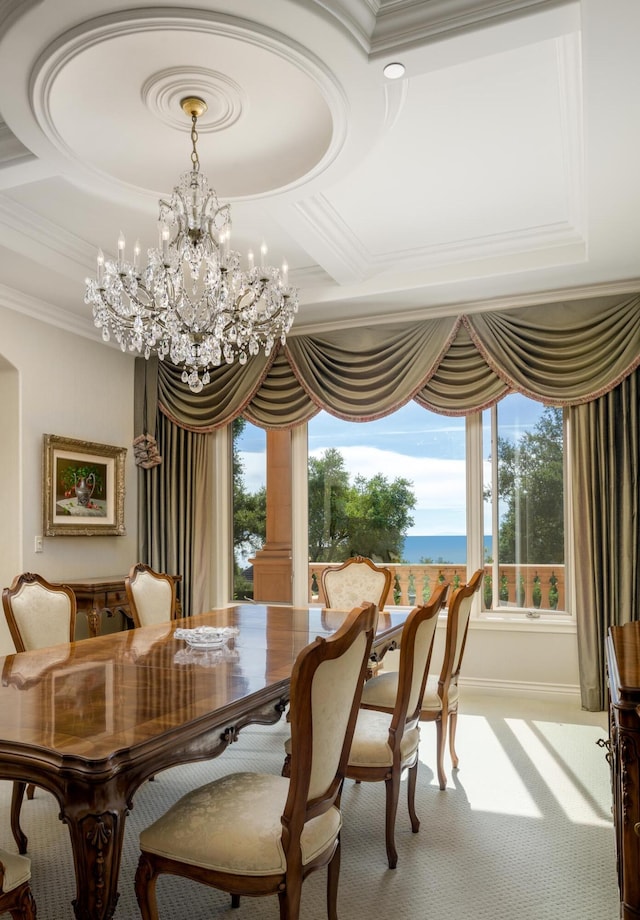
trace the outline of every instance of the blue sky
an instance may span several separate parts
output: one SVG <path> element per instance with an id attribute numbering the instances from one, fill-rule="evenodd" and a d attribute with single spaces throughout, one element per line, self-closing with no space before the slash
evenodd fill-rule
<path id="1" fill-rule="evenodd" d="M 426 411 L 412 401 L 396 413 L 374 422 L 349 423 L 322 412 L 310 421 L 308 431 L 310 456 L 319 456 L 330 447 L 336 448 L 343 456 L 351 478 L 358 474 L 369 478 L 379 472 L 390 480 L 402 476 L 412 482 L 417 501 L 413 514 L 415 523 L 408 533 L 421 535 L 440 534 L 464 534 L 466 530 L 465 509 L 465 418 L 443 416 Z M 543 410 L 541 405 L 519 396 L 509 396 L 499 404 L 500 433 L 506 437 L 514 437 L 525 428 L 531 428 Z M 246 424 L 240 447 L 245 470 L 245 484 L 251 492 L 264 483 L 265 471 L 265 432 Z"/>

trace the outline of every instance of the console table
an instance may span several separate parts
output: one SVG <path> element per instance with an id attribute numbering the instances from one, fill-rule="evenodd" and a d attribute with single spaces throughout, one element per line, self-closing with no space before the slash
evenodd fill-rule
<path id="1" fill-rule="evenodd" d="M 607 756 L 611 767 L 617 868 L 621 903 L 621 920 L 638 920 L 640 916 L 640 622 L 635 621 L 622 626 L 610 627 L 607 642 L 607 659 L 609 690 L 609 752 Z"/>
<path id="2" fill-rule="evenodd" d="M 120 614 L 126 618 L 124 622 L 128 625 L 131 621 L 125 587 L 125 576 L 121 575 L 62 580 L 74 591 L 78 611 L 86 614 L 90 637 L 95 637 L 101 633 L 101 620 L 103 615 L 110 617 Z M 177 617 L 181 617 L 181 606 L 179 601 L 176 601 Z M 181 581 L 182 575 L 172 576 L 176 583 Z"/>

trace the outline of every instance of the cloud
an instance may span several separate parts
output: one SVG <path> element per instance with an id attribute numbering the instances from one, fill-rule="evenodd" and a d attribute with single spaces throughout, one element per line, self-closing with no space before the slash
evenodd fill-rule
<path id="1" fill-rule="evenodd" d="M 390 480 L 401 476 L 410 481 L 417 501 L 416 507 L 413 511 L 414 526 L 409 530 L 410 534 L 429 535 L 466 534 L 466 465 L 464 459 L 444 459 L 436 457 L 415 457 L 396 451 L 391 451 L 369 446 L 334 446 L 341 453 L 351 481 L 359 474 L 369 479 L 380 472 Z M 265 453 L 242 452 L 245 484 L 248 491 L 256 491 L 266 482 Z M 310 451 L 310 456 L 320 457 L 327 448 L 321 447 Z"/>

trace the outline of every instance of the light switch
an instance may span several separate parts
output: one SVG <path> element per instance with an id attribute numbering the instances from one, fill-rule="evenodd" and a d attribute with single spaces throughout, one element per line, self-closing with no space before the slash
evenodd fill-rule
<path id="1" fill-rule="evenodd" d="M 40 535 L 36 535 L 34 541 L 34 549 L 35 553 L 43 553 L 43 537 Z"/>

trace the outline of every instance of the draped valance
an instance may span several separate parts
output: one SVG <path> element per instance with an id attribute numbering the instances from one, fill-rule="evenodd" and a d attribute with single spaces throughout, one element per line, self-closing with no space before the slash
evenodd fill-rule
<path id="1" fill-rule="evenodd" d="M 321 409 L 346 420 L 365 421 L 383 417 L 413 399 L 426 408 L 447 415 L 463 415 L 491 406 L 512 390 L 548 404 L 570 406 L 588 402 L 612 389 L 640 364 L 640 294 L 544 304 L 491 313 L 473 313 L 408 323 L 363 326 L 313 335 L 291 335 L 286 345 L 267 358 L 261 354 L 245 364 L 224 365 L 211 371 L 211 383 L 196 395 L 181 381 L 181 371 L 166 362 L 146 362 L 146 391 L 157 389 L 159 409 L 178 426 L 203 433 L 228 424 L 239 415 L 264 428 L 289 428 L 310 420 Z"/>

